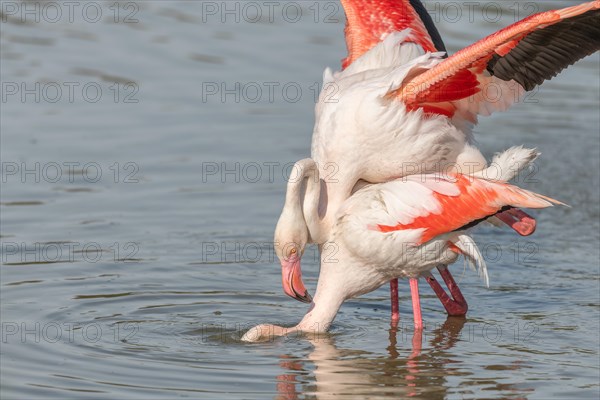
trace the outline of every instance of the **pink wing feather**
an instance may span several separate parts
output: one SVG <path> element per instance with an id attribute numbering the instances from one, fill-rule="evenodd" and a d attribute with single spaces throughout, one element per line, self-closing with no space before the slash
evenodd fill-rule
<path id="1" fill-rule="evenodd" d="M 438 236 L 464 227 L 476 221 L 484 219 L 495 214 L 506 206 L 526 208 L 543 208 L 562 203 L 553 199 L 531 192 L 503 182 L 493 182 L 469 176 L 457 174 L 446 178 L 439 175 L 429 175 L 419 176 L 416 181 L 409 177 L 405 179 L 419 183 L 432 191 L 429 196 L 434 197 L 420 203 L 430 203 L 435 200 L 440 207 L 431 207 L 437 211 L 429 212 L 421 211 L 417 217 L 408 217 L 404 215 L 391 215 L 398 220 L 406 221 L 395 225 L 377 225 L 378 229 L 382 232 L 425 228 L 419 243 L 424 243 Z M 405 190 L 405 180 L 399 180 L 388 184 L 392 190 Z M 395 212 L 402 213 L 402 207 L 397 207 Z M 453 190 L 449 190 L 449 185 L 453 186 Z"/>
<path id="2" fill-rule="evenodd" d="M 374 46 L 382 41 L 388 34 L 409 28 L 413 29 L 409 40 L 418 44 L 426 51 L 431 52 L 437 51 L 425 24 L 409 0 L 341 0 L 346 14 L 347 21 L 345 33 L 348 55 L 342 62 L 343 69 L 345 68 Z"/>

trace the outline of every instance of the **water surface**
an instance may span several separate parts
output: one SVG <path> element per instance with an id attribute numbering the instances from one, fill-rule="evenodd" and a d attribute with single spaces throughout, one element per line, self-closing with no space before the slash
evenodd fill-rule
<path id="1" fill-rule="evenodd" d="M 401 326 L 390 328 L 387 287 L 343 305 L 329 336 L 301 338 L 293 337 L 250 346 L 238 340 L 247 327 L 264 322 L 295 325 L 308 307 L 283 296 L 271 242 L 274 226 L 282 205 L 288 163 L 309 155 L 315 93 L 326 65 L 337 68 L 344 55 L 343 15 L 337 2 L 278 3 L 270 19 L 268 6 L 258 1 L 260 19 L 241 3 L 227 2 L 234 14 L 225 14 L 221 3 L 148 1 L 119 4 L 97 2 L 102 17 L 95 23 L 92 9 L 52 23 L 53 13 L 37 21 L 4 11 L 1 29 L 1 137 L 2 177 L 1 206 L 2 398 L 328 398 L 332 396 L 362 398 L 597 398 L 599 394 L 600 132 L 598 55 L 589 57 L 546 84 L 509 112 L 482 119 L 476 137 L 487 156 L 516 144 L 536 147 L 543 153 L 534 170 L 518 178 L 517 184 L 562 200 L 573 207 L 534 212 L 540 224 L 534 236 L 521 239 L 509 231 L 481 227 L 475 234 L 490 268 L 490 289 L 460 263 L 453 267 L 470 307 L 467 319 L 448 318 L 430 289 L 423 287 L 424 336 L 412 338 L 409 285 L 401 283 Z M 500 7 L 502 19 L 492 8 L 474 7 L 472 22 L 465 6 L 457 19 L 450 1 L 429 6 L 452 52 L 530 13 L 532 2 L 516 2 Z M 306 284 L 313 293 L 318 273 L 316 249 L 311 248 L 303 260 Z M 567 0 L 542 3 L 539 9 L 569 5 Z"/>

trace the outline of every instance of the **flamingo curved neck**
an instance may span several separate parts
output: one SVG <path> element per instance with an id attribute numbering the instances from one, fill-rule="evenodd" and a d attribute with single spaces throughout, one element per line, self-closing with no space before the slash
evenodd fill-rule
<path id="1" fill-rule="evenodd" d="M 356 181 L 351 177 L 340 177 L 331 182 L 325 182 L 320 176 L 318 165 L 313 159 L 308 158 L 296 162 L 293 172 L 288 181 L 284 211 L 289 223 L 298 227 L 302 225 L 307 228 L 310 238 L 309 242 L 320 244 L 325 243 L 329 238 L 330 233 L 335 221 L 336 215 L 340 207 L 356 187 L 361 188 L 364 184 L 356 186 L 345 184 Z"/>
<path id="2" fill-rule="evenodd" d="M 320 277 L 318 288 L 310 308 L 307 313 L 296 327 L 291 328 L 300 331 L 314 333 L 319 333 L 326 332 L 335 318 L 345 298 L 342 292 L 326 288 L 327 285 L 321 284 L 324 280 Z"/>
<path id="3" fill-rule="evenodd" d="M 319 206 L 321 199 L 321 182 L 319 172 L 316 163 L 310 159 L 305 159 L 297 162 L 294 167 L 296 171 L 295 176 L 290 177 L 286 194 L 285 208 L 289 211 L 297 218 L 302 218 L 308 230 L 312 242 L 319 243 L 323 242 L 327 233 L 327 225 L 324 219 L 319 218 Z M 302 190 L 306 181 L 306 190 Z"/>

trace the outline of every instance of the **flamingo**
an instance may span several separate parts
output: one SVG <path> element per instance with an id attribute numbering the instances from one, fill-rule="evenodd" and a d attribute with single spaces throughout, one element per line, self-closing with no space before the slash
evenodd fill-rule
<path id="1" fill-rule="evenodd" d="M 328 240 L 339 208 L 361 182 L 380 183 L 411 174 L 437 172 L 476 172 L 486 167 L 486 161 L 474 143 L 472 129 L 479 115 L 488 115 L 495 111 L 503 111 L 523 97 L 525 93 L 578 60 L 600 49 L 600 0 L 533 15 L 485 38 L 447 58 L 443 43 L 429 16 L 419 0 L 377 0 L 373 1 L 341 0 L 347 16 L 346 37 L 348 55 L 342 62 L 342 71 L 336 72 L 326 69 L 323 76 L 323 90 L 315 111 L 316 118 L 311 148 L 311 158 L 317 163 L 324 188 L 318 207 L 318 217 L 307 222 L 310 242 L 321 244 Z M 450 288 L 454 301 L 443 295 L 432 276 L 430 282 L 451 316 L 466 314 L 466 303 L 448 270 L 442 266 L 442 276 Z M 514 207 L 489 219 L 502 221 L 523 235 L 532 234 L 535 228 L 535 220 Z M 398 317 L 397 294 L 397 280 L 390 283 L 392 302 L 392 320 Z M 335 101 L 330 101 L 331 93 L 327 88 L 335 88 Z M 336 168 L 332 177 L 331 165 Z"/>
<path id="2" fill-rule="evenodd" d="M 327 240 L 338 209 L 350 195 L 357 182 L 380 183 L 411 174 L 451 171 L 469 173 L 486 168 L 486 160 L 475 146 L 472 130 L 478 116 L 504 110 L 522 98 L 524 94 L 578 60 L 600 49 L 600 0 L 552 11 L 538 13 L 505 28 L 446 58 L 444 52 L 437 52 L 423 21 L 412 6 L 418 0 L 377 0 L 373 1 L 341 0 L 347 15 L 346 39 L 349 55 L 342 63 L 344 70 L 334 73 L 326 68 L 323 78 L 323 88 L 335 87 L 335 101 L 330 101 L 331 90 L 323 90 L 315 109 L 315 120 L 310 157 L 317 163 L 322 177 L 330 176 L 335 179 L 324 179 L 324 200 L 319 205 L 319 219 L 311 222 L 309 229 L 314 242 L 323 243 Z M 335 173 L 332 177 L 331 165 L 335 165 Z"/>
<path id="3" fill-rule="evenodd" d="M 455 172 L 412 175 L 384 183 L 363 186 L 343 203 L 337 215 L 330 239 L 321 246 L 321 269 L 314 299 L 308 312 L 296 327 L 286 328 L 274 325 L 259 325 L 246 332 L 242 340 L 255 341 L 296 332 L 326 332 L 344 301 L 374 290 L 393 279 L 408 278 L 410 283 L 415 331 L 423 329 L 418 283 L 419 277 L 429 278 L 431 270 L 440 265 L 451 265 L 461 253 L 470 264 L 477 269 L 487 284 L 489 279 L 485 262 L 475 243 L 465 230 L 509 207 L 543 208 L 562 203 L 555 200 L 506 183 L 504 178 L 511 177 L 532 159 L 534 151 L 518 148 L 507 151 L 512 157 L 503 154 L 495 158 L 504 174 L 498 179 L 489 179 L 487 169 L 468 175 Z M 293 243 L 276 242 L 275 247 L 283 268 L 283 284 L 286 294 L 295 297 L 307 297 L 301 275 L 300 260 L 308 239 L 308 231 L 306 224 L 302 235 Z M 302 176 L 308 179 L 306 197 L 313 214 L 316 210 L 320 187 L 318 183 L 318 168 L 312 159 L 298 161 L 296 167 L 303 171 Z M 315 215 L 303 215 L 298 189 L 303 183 L 291 182 L 288 187 L 284 212 L 299 223 L 313 219 Z"/>

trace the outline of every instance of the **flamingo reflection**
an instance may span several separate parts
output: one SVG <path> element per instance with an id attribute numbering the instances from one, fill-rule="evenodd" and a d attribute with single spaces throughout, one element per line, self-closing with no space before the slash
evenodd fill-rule
<path id="1" fill-rule="evenodd" d="M 356 398 L 391 397 L 395 398 L 416 397 L 426 394 L 428 399 L 447 398 L 450 386 L 446 377 L 456 375 L 460 372 L 460 363 L 452 357 L 451 349 L 468 334 L 463 331 L 466 319 L 462 317 L 448 317 L 443 324 L 431 331 L 414 330 L 411 325 L 400 325 L 392 323 L 388 332 L 388 342 L 386 348 L 386 355 L 377 354 L 362 350 L 340 348 L 336 345 L 334 336 L 326 335 L 306 337 L 314 348 L 303 361 L 298 355 L 284 354 L 280 356 L 280 367 L 284 372 L 276 377 L 278 399 L 287 400 L 309 397 L 321 399 L 352 397 Z M 530 389 L 514 389 L 518 392 Z"/>

